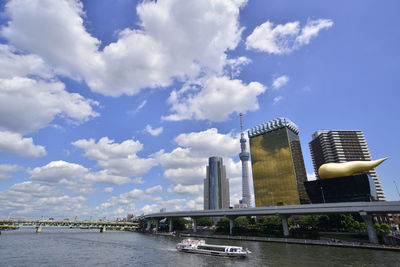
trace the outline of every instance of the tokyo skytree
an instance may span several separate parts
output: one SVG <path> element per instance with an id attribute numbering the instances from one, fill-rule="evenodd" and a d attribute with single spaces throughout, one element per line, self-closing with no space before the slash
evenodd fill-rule
<path id="1" fill-rule="evenodd" d="M 240 159 L 242 163 L 242 198 L 241 203 L 247 205 L 247 207 L 251 207 L 251 200 L 249 184 L 249 173 L 248 166 L 249 156 L 249 152 L 246 151 L 246 138 L 245 140 L 243 129 L 242 115 L 240 112 L 241 132 L 241 137 L 240 141 L 241 145 L 241 152 L 239 155 Z"/>

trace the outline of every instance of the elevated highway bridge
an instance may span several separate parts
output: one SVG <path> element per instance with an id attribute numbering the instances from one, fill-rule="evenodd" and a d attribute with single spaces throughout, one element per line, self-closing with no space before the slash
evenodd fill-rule
<path id="1" fill-rule="evenodd" d="M 193 232 L 197 232 L 197 219 L 201 217 L 227 217 L 230 221 L 230 232 L 232 235 L 232 230 L 235 218 L 241 216 L 266 216 L 277 215 L 281 217 L 283 230 L 285 236 L 289 236 L 288 217 L 295 215 L 306 215 L 329 214 L 344 214 L 359 213 L 365 222 L 370 242 L 373 243 L 378 243 L 377 235 L 373 226 L 373 215 L 382 215 L 390 213 L 400 213 L 400 201 L 379 201 L 375 202 L 348 202 L 336 203 L 316 204 L 298 205 L 261 207 L 253 208 L 231 209 L 205 210 L 188 211 L 168 212 L 148 214 L 141 217 L 141 220 L 147 221 L 147 230 L 150 230 L 150 224 L 152 220 L 156 220 L 157 228 L 158 230 L 158 223 L 160 219 L 169 218 L 169 232 L 173 231 L 173 223 L 172 218 L 185 217 L 191 217 L 194 223 Z"/>
<path id="2" fill-rule="evenodd" d="M 57 227 L 72 228 L 95 229 L 100 229 L 100 232 L 104 232 L 108 229 L 115 230 L 135 230 L 139 227 L 137 222 L 125 222 L 103 221 L 83 221 L 73 220 L 75 221 L 67 220 L 47 220 L 39 219 L 41 220 L 25 219 L 0 219 L 0 230 L 5 229 L 27 227 L 36 227 L 36 232 L 40 233 L 43 227 Z"/>

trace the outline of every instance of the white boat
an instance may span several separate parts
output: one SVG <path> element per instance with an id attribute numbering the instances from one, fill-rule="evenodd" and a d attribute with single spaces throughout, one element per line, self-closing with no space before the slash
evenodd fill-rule
<path id="1" fill-rule="evenodd" d="M 252 253 L 250 251 L 241 247 L 234 246 L 216 245 L 206 244 L 204 240 L 199 240 L 185 239 L 177 245 L 177 250 L 182 252 L 202 254 L 217 256 L 232 257 L 245 258 L 247 254 Z"/>

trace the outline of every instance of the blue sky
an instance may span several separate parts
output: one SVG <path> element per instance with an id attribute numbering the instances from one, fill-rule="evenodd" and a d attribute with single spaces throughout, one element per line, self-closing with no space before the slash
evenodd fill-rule
<path id="1" fill-rule="evenodd" d="M 397 141 L 399 105 L 398 94 L 400 58 L 398 50 L 400 38 L 397 15 L 400 5 L 397 1 L 273 1 L 217 0 L 194 1 L 177 0 L 143 1 L 12 0 L 0 2 L 0 164 L 0 217 L 113 218 L 158 211 L 162 207 L 172 210 L 203 209 L 203 182 L 208 156 L 223 156 L 230 182 L 231 206 L 241 198 L 241 165 L 238 157 L 240 128 L 239 113 L 244 113 L 244 128 L 283 116 L 298 124 L 307 173 L 312 179 L 313 169 L 308 144 L 314 131 L 321 129 L 363 130 L 373 158 L 390 157 L 377 169 L 387 200 L 399 200 L 394 181 L 400 184 L 397 167 L 400 163 Z"/>

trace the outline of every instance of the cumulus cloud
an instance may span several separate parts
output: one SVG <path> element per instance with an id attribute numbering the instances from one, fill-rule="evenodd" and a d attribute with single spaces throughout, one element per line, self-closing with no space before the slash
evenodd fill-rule
<path id="1" fill-rule="evenodd" d="M 240 150 L 239 138 L 230 133 L 226 134 L 218 133 L 218 129 L 212 128 L 205 131 L 180 134 L 175 139 L 175 141 L 179 146 L 170 152 L 166 152 L 162 150 L 155 155 L 165 171 L 163 176 L 175 183 L 185 186 L 202 184 L 206 174 L 206 166 L 208 163 L 208 158 L 211 156 L 220 156 L 224 157 L 224 162 L 227 167 L 227 171 L 228 175 L 235 173 L 237 169 L 234 162 L 230 157 L 238 154 Z"/>
<path id="2" fill-rule="evenodd" d="M 49 82 L 20 77 L 16 77 L 9 79 L 0 79 L 0 130 L 5 130 L 24 134 L 32 132 L 44 127 L 57 116 L 64 117 L 76 123 L 84 122 L 99 115 L 92 108 L 93 105 L 97 105 L 97 102 L 87 99 L 76 93 L 68 93 L 65 89 L 64 83 L 58 82 Z"/>
<path id="3" fill-rule="evenodd" d="M 158 185 L 148 189 L 144 190 L 138 189 L 134 189 L 130 191 L 110 198 L 95 208 L 95 211 L 101 214 L 107 214 L 117 216 L 125 215 L 129 213 L 137 213 L 136 204 L 147 201 L 159 202 L 162 203 L 163 199 L 158 196 L 153 196 L 152 194 L 158 193 L 161 188 L 162 191 L 162 187 Z"/>
<path id="4" fill-rule="evenodd" d="M 103 192 L 108 194 L 112 193 L 114 189 L 111 187 L 107 187 L 105 188 L 104 188 Z"/>
<path id="5" fill-rule="evenodd" d="M 94 184 L 110 184 L 119 185 L 133 182 L 129 177 L 114 175 L 105 170 L 94 172 L 87 168 L 79 164 L 62 161 L 53 161 L 41 167 L 37 167 L 28 171 L 31 180 L 47 185 L 58 186 L 64 186 L 71 191 L 83 194 L 90 194 L 96 191 L 92 186 Z"/>
<path id="6" fill-rule="evenodd" d="M 309 44 L 310 40 L 318 36 L 320 30 L 329 28 L 333 25 L 333 21 L 329 19 L 320 19 L 316 20 L 309 20 L 304 27 L 300 28 L 300 21 L 290 22 L 283 24 L 275 25 L 272 22 L 268 21 L 256 27 L 246 40 L 246 45 L 247 49 L 281 55 L 282 54 L 288 54 L 302 46 Z"/>
<path id="7" fill-rule="evenodd" d="M 80 196 L 73 197 L 62 194 L 63 192 L 51 186 L 38 184 L 31 181 L 27 181 L 21 183 L 15 184 L 0 192 L 0 205 L 2 208 L 0 211 L 0 217 L 20 217 L 39 218 L 42 216 L 55 217 L 59 217 L 60 219 L 78 214 L 82 216 L 87 215 L 89 210 L 87 206 L 83 203 L 87 200 L 84 197 Z"/>
<path id="8" fill-rule="evenodd" d="M 239 9 L 247 1 L 217 1 L 211 0 L 196 2 L 165 0 L 155 2 L 145 1 L 137 5 L 140 29 L 125 29 L 121 31 L 118 40 L 105 46 L 103 52 L 99 50 L 100 41 L 86 31 L 83 20 L 84 14 L 82 2 L 76 1 L 54 1 L 48 0 L 40 1 L 15 0 L 6 3 L 5 12 L 9 19 L 6 27 L 1 30 L 1 34 L 17 47 L 38 55 L 51 65 L 56 73 L 76 79 L 84 79 L 92 90 L 106 95 L 117 96 L 124 94 L 132 95 L 137 93 L 143 88 L 151 88 L 170 85 L 174 78 L 184 79 L 196 77 L 204 68 L 220 74 L 226 64 L 226 51 L 237 47 L 242 30 L 239 26 Z"/>
<path id="9" fill-rule="evenodd" d="M 10 173 L 16 172 L 24 169 L 24 168 L 18 165 L 14 164 L 13 165 L 9 164 L 0 164 L 0 180 L 10 179 Z M 0 138 L 1 140 L 1 136 Z"/>
<path id="10" fill-rule="evenodd" d="M 170 120 L 175 121 L 192 119 L 203 120 L 207 120 L 219 122 L 227 119 L 230 114 L 235 113 L 245 113 L 246 111 L 257 110 L 259 107 L 257 96 L 265 92 L 266 87 L 258 82 L 252 82 L 246 85 L 240 80 L 235 79 L 233 80 L 225 76 L 220 77 L 213 76 L 200 79 L 195 83 L 187 84 L 178 91 L 173 90 L 168 99 L 168 102 L 171 106 L 171 110 L 173 114 L 163 117 L 164 120 Z"/>
<path id="11" fill-rule="evenodd" d="M 273 84 L 273 88 L 278 89 L 283 86 L 287 84 L 289 81 L 289 77 L 287 75 L 283 75 L 281 76 L 280 76 L 274 79 Z"/>
<path id="12" fill-rule="evenodd" d="M 175 186 L 173 186 L 167 189 L 168 192 L 182 195 L 195 195 L 199 196 L 203 195 L 203 184 L 193 185 L 186 185 L 178 184 Z"/>
<path id="13" fill-rule="evenodd" d="M 40 56 L 53 67 L 56 73 L 72 77 L 76 79 L 81 79 L 83 73 L 97 65 L 101 64 L 97 51 L 100 41 L 90 35 L 85 29 L 83 25 L 83 6 L 80 2 L 75 0 L 69 1 L 36 0 L 34 1 L 26 0 L 8 1 L 5 7 L 5 12 L 9 19 L 7 26 L 2 28 L 1 35 L 6 38 L 14 45 L 19 48 Z"/>
<path id="14" fill-rule="evenodd" d="M 148 194 L 161 193 L 162 193 L 162 186 L 160 185 L 159 185 L 146 189 L 146 193 Z"/>
<path id="15" fill-rule="evenodd" d="M 203 209 L 203 197 L 196 197 L 198 198 L 188 200 L 183 198 L 174 199 L 158 201 L 157 203 L 149 204 L 144 205 L 140 210 L 140 212 L 147 214 L 151 213 L 155 213 L 159 212 L 161 208 L 165 208 L 167 212 L 172 211 L 193 210 L 199 210 Z"/>
<path id="16" fill-rule="evenodd" d="M 33 158 L 44 156 L 46 155 L 46 151 L 44 147 L 39 145 L 35 145 L 32 138 L 24 138 L 19 134 L 6 131 L 0 131 L 0 151 L 5 151 L 11 153 L 17 154 L 21 156 Z"/>
<path id="17" fill-rule="evenodd" d="M 145 129 L 146 131 L 147 132 L 153 136 L 157 136 L 161 134 L 163 131 L 163 127 L 154 128 L 154 130 L 150 125 L 146 125 Z"/>
<path id="18" fill-rule="evenodd" d="M 86 140 L 82 139 L 71 143 L 75 146 L 85 150 L 85 156 L 92 160 L 97 160 L 97 165 L 108 171 L 107 174 L 127 177 L 144 175 L 147 172 L 158 163 L 152 158 L 141 158 L 136 154 L 143 149 L 143 145 L 138 141 L 130 140 L 126 140 L 121 143 L 116 143 L 107 137 L 103 137 L 97 142 L 93 139 Z"/>
<path id="19" fill-rule="evenodd" d="M 229 71 L 231 78 L 235 78 L 236 77 L 240 74 L 242 66 L 244 66 L 249 64 L 252 62 L 251 59 L 247 58 L 248 57 L 241 56 L 241 57 L 230 59 L 229 58 L 226 62 L 227 64 L 227 68 Z"/>
<path id="20" fill-rule="evenodd" d="M 52 78 L 51 68 L 45 63 L 43 59 L 36 55 L 30 54 L 24 54 L 13 47 L 9 45 L 0 44 L 0 78 L 23 77 L 27 75 L 36 75 L 45 78 Z"/>

